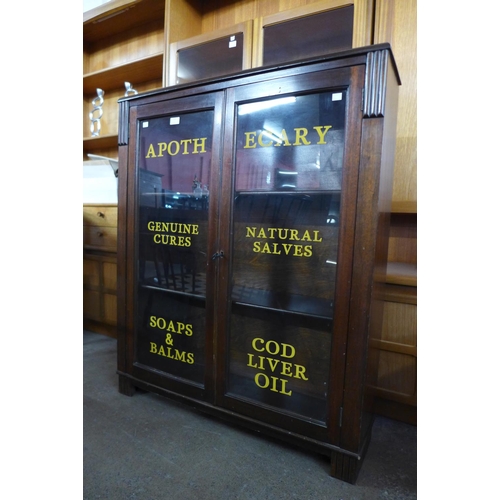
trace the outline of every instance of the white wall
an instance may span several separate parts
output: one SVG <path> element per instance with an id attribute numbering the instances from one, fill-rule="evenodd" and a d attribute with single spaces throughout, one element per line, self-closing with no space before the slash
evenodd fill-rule
<path id="1" fill-rule="evenodd" d="M 83 12 L 85 12 L 101 5 L 111 0 L 83 0 Z"/>

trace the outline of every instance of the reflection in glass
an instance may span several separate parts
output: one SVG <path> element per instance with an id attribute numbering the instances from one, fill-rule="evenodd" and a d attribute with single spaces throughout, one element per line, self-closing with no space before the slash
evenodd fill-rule
<path id="1" fill-rule="evenodd" d="M 333 317 L 333 306 L 338 255 L 338 240 L 344 143 L 346 91 L 334 91 L 244 103 L 238 108 L 233 228 L 229 379 L 227 389 L 231 396 L 319 422 L 326 422 L 326 401 Z"/>
<path id="2" fill-rule="evenodd" d="M 136 237 L 138 249 L 137 280 L 138 291 L 137 358 L 140 363 L 199 384 L 203 384 L 204 376 L 206 270 L 210 168 L 211 164 L 212 130 L 214 113 L 210 110 L 145 120 L 140 123 L 137 190 L 138 188 L 138 211 Z"/>
<path id="3" fill-rule="evenodd" d="M 235 188 L 236 192 L 247 191 L 303 190 L 340 190 L 344 140 L 345 91 L 338 91 L 257 101 L 240 105 L 238 109 L 237 152 Z"/>
<path id="4" fill-rule="evenodd" d="M 333 52 L 352 48 L 354 5 L 330 10 L 270 25 L 264 27 L 263 60 L 264 65 L 271 65 L 324 55 Z"/>
<path id="5" fill-rule="evenodd" d="M 221 76 L 237 72 L 242 70 L 243 62 L 243 33 L 240 32 L 233 35 L 185 48 L 178 51 L 178 66 L 176 83 L 182 83 Z"/>

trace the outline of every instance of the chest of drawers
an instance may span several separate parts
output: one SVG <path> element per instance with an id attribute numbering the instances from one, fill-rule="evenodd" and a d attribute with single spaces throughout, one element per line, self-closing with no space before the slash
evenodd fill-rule
<path id="1" fill-rule="evenodd" d="M 117 278 L 117 204 L 84 204 L 83 209 L 83 312 L 84 328 L 111 336 L 116 338 L 117 310 L 116 284 Z"/>

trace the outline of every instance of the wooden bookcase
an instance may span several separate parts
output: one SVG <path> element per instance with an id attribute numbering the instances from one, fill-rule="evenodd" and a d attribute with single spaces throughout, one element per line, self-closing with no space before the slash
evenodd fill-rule
<path id="1" fill-rule="evenodd" d="M 119 222 L 118 289 L 118 371 L 120 392 L 132 396 L 136 388 L 152 391 L 261 432 L 329 455 L 333 477 L 354 483 L 370 439 L 379 352 L 383 329 L 383 289 L 386 279 L 399 76 L 388 44 L 339 52 L 331 56 L 171 87 L 119 100 Z"/>

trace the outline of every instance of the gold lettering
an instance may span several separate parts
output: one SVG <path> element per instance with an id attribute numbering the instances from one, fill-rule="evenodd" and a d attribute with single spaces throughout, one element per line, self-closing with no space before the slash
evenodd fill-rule
<path id="1" fill-rule="evenodd" d="M 163 153 L 166 149 L 167 148 L 167 144 L 164 142 L 160 143 L 158 143 L 158 157 L 163 157 Z"/>
<path id="2" fill-rule="evenodd" d="M 270 142 L 264 143 L 262 138 L 264 133 L 264 131 L 260 133 L 258 137 L 258 142 L 261 147 L 267 147 L 271 146 L 273 141 L 272 140 L 268 141 Z"/>
<path id="3" fill-rule="evenodd" d="M 283 142 L 283 145 L 287 146 L 291 146 L 291 144 L 289 141 L 287 133 L 285 129 L 283 129 L 281 133 L 281 138 Z M 280 143 L 276 143 L 275 146 L 279 146 L 281 145 Z"/>
<path id="4" fill-rule="evenodd" d="M 205 145 L 206 139 L 208 138 L 204 137 L 206 138 L 201 138 L 193 139 L 193 154 L 197 154 L 198 152 L 202 153 L 206 152 Z M 202 149 L 199 151 L 197 150 L 200 148 Z"/>
<path id="5" fill-rule="evenodd" d="M 269 385 L 269 378 L 263 373 L 257 373 L 255 376 L 254 380 L 256 385 L 261 388 L 267 388 Z M 260 383 L 259 383 L 262 377 L 264 380 L 264 382 Z"/>
<path id="6" fill-rule="evenodd" d="M 325 140 L 324 139 L 327 132 L 332 126 L 330 125 L 326 126 L 322 126 L 324 127 L 319 126 L 313 127 L 317 132 L 319 137 L 319 142 L 318 140 L 317 144 L 326 144 Z"/>
<path id="7" fill-rule="evenodd" d="M 276 368 L 276 367 L 280 361 L 279 359 L 273 358 L 265 358 L 268 360 L 269 366 L 270 367 L 272 372 L 274 372 Z"/>
<path id="8" fill-rule="evenodd" d="M 289 359 L 294 357 L 296 353 L 295 349 L 292 345 L 283 343 L 282 345 L 282 349 L 281 356 Z"/>
<path id="9" fill-rule="evenodd" d="M 151 158 L 149 157 L 156 158 L 156 155 L 154 149 L 153 144 L 150 144 L 148 150 L 148 154 L 147 152 L 146 158 Z"/>
<path id="10" fill-rule="evenodd" d="M 295 378 L 300 378 L 307 381 L 308 379 L 305 375 L 306 368 L 304 366 L 295 364 L 295 367 L 296 371 L 294 377 Z"/>
<path id="11" fill-rule="evenodd" d="M 257 368 L 257 364 L 253 364 L 253 356 L 255 356 L 251 353 L 247 353 L 248 355 L 248 361 L 247 366 L 254 368 Z"/>
<path id="12" fill-rule="evenodd" d="M 281 389 L 279 392 L 284 395 L 290 396 L 292 395 L 292 391 L 285 391 L 286 385 L 288 381 L 285 379 L 279 379 L 281 382 Z"/>
<path id="13" fill-rule="evenodd" d="M 257 341 L 258 341 L 263 344 L 264 344 L 264 340 L 261 338 L 254 338 L 252 341 L 252 347 L 255 351 L 259 352 L 263 352 L 264 350 L 264 348 L 260 349 L 257 349 L 256 345 Z"/>
<path id="14" fill-rule="evenodd" d="M 182 362 L 186 362 L 186 353 L 183 351 L 178 351 L 176 348 L 175 359 L 175 360 L 182 361 Z"/>
<path id="15" fill-rule="evenodd" d="M 294 146 L 309 145 L 313 143 L 309 140 L 308 141 L 309 129 L 302 127 L 294 128 L 295 136 L 295 142 L 291 144 L 286 129 L 282 129 L 280 136 L 279 134 L 273 132 L 271 136 L 265 131 L 258 131 L 244 132 L 245 136 L 243 149 L 253 149 L 259 147 L 269 147 L 274 144 L 275 147 L 284 146 Z M 313 127 L 319 137 L 316 144 L 321 145 L 327 144 L 326 139 L 327 132 L 332 128 L 332 125 L 325 125 L 323 126 L 317 126 Z"/>
<path id="16" fill-rule="evenodd" d="M 263 247 L 262 248 L 261 253 L 272 253 L 271 251 L 268 243 L 265 243 Z"/>
<path id="17" fill-rule="evenodd" d="M 256 145 L 255 140 L 256 132 L 245 132 L 246 139 L 244 148 L 256 148 L 257 144 Z"/>
<path id="18" fill-rule="evenodd" d="M 281 375 L 292 377 L 291 367 L 294 365 L 290 362 L 287 362 L 283 361 L 281 367 L 282 368 Z"/>
<path id="19" fill-rule="evenodd" d="M 177 155 L 180 149 L 180 145 L 179 142 L 175 141 L 170 141 L 172 142 L 169 142 L 167 151 L 169 155 L 173 156 Z M 173 147 L 175 147 L 175 150 L 172 150 L 172 144 L 173 145 L 174 145 Z"/>
<path id="20" fill-rule="evenodd" d="M 268 228 L 269 236 L 269 238 L 274 239 L 275 239 L 275 233 L 277 229 L 275 228 Z"/>
<path id="21" fill-rule="evenodd" d="M 296 136 L 296 137 L 295 141 L 293 145 L 296 146 L 300 145 L 301 141 L 304 145 L 308 145 L 312 143 L 306 139 L 307 133 L 308 135 L 308 130 L 305 128 L 295 128 Z"/>
<path id="22" fill-rule="evenodd" d="M 181 145 L 183 146 L 183 150 L 182 154 L 185 155 L 189 154 L 188 148 L 187 147 L 192 141 L 192 139 L 184 139 L 180 141 Z"/>

